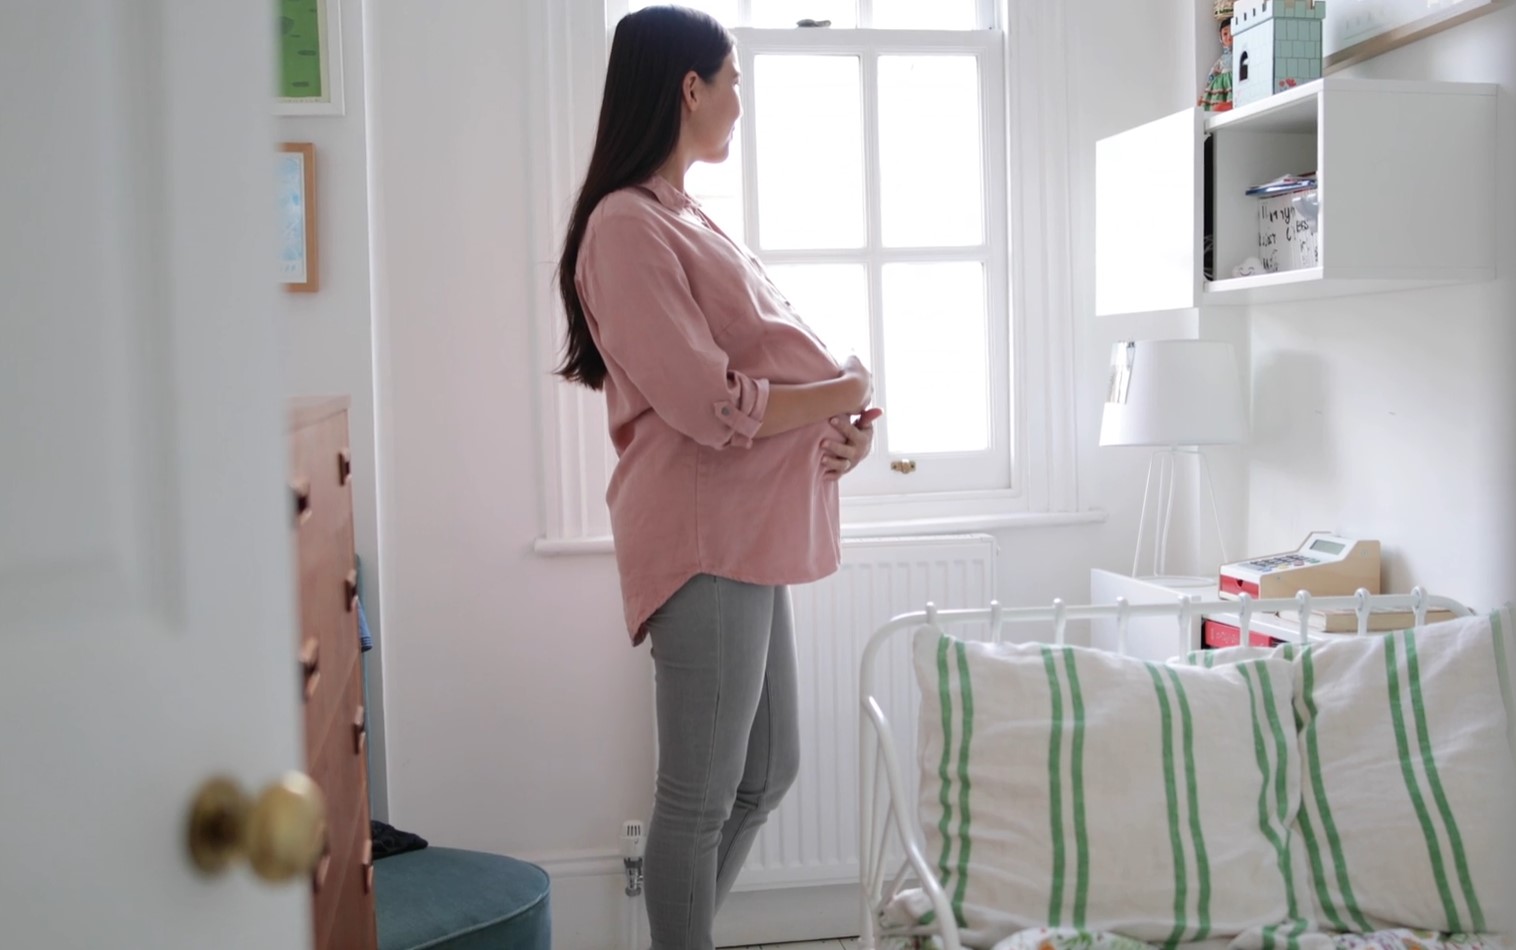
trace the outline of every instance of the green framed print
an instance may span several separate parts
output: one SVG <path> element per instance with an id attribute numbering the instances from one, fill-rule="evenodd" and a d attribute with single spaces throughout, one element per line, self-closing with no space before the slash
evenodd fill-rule
<path id="1" fill-rule="evenodd" d="M 282 115 L 343 115 L 340 0 L 273 0 L 276 4 L 278 83 L 276 113 Z"/>

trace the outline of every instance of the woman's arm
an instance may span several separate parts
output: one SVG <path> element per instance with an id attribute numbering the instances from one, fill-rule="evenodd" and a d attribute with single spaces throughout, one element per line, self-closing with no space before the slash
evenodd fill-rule
<path id="1" fill-rule="evenodd" d="M 872 376 L 855 356 L 845 361 L 843 375 L 835 379 L 805 384 L 770 384 L 767 408 L 754 438 L 761 438 L 776 435 L 838 415 L 861 412 L 872 399 Z"/>
<path id="2" fill-rule="evenodd" d="M 701 444 L 716 448 L 750 446 L 755 438 L 771 436 L 866 407 L 872 396 L 872 377 L 855 356 L 845 361 L 839 377 L 804 384 L 776 384 L 732 370 L 728 356 L 713 339 L 709 323 L 692 293 L 682 263 L 654 223 L 634 206 L 597 209 L 580 250 L 578 277 L 580 293 L 587 310 L 599 315 L 597 343 L 608 363 L 614 363 L 666 424 Z"/>

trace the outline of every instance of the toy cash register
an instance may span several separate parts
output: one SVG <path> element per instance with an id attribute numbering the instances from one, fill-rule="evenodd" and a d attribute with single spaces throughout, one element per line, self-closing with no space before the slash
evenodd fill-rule
<path id="1" fill-rule="evenodd" d="M 1312 532 L 1295 551 L 1254 558 L 1222 566 L 1219 575 L 1219 595 L 1225 598 L 1238 599 L 1243 592 L 1256 599 L 1293 597 L 1303 589 L 1314 596 L 1352 595 L 1361 587 L 1373 595 L 1380 592 L 1380 545 L 1379 541 L 1347 539 L 1327 532 Z"/>

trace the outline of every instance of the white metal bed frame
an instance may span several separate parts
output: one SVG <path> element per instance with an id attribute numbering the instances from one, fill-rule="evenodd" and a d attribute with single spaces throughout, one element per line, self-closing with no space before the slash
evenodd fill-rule
<path id="1" fill-rule="evenodd" d="M 860 884 L 863 903 L 859 950 L 890 950 L 921 945 L 927 937 L 938 937 L 942 950 L 963 950 L 951 905 L 926 858 L 914 801 L 905 801 L 902 775 L 890 725 L 872 690 L 880 649 L 895 634 L 925 626 L 945 633 L 944 628 L 964 624 L 989 624 L 990 642 L 1001 642 L 1002 627 L 1014 623 L 1052 623 L 1055 643 L 1063 646 L 1067 621 L 1116 618 L 1119 654 L 1127 653 L 1127 625 L 1132 618 L 1173 616 L 1177 620 L 1176 640 L 1179 656 L 1194 650 L 1192 620 L 1200 613 L 1224 613 L 1238 618 L 1242 644 L 1250 642 L 1250 622 L 1254 613 L 1298 609 L 1301 618 L 1296 642 L 1308 642 L 1314 634 L 1307 625 L 1312 609 L 1355 609 L 1359 635 L 1366 633 L 1371 608 L 1412 609 L 1418 626 L 1424 623 L 1427 609 L 1441 608 L 1466 617 L 1475 611 L 1452 599 L 1430 595 L 1418 586 L 1410 594 L 1372 595 L 1361 589 L 1353 596 L 1314 597 L 1303 591 L 1292 598 L 1254 600 L 1245 594 L 1238 600 L 1204 600 L 1180 595 L 1173 603 L 1131 605 L 1122 597 L 1115 604 L 1069 606 L 1057 598 L 1047 607 L 1005 609 L 994 600 L 988 608 L 939 610 L 929 603 L 924 610 L 896 616 L 873 634 L 863 653 L 860 682 Z M 884 926 L 880 913 L 900 892 L 911 887 L 921 888 L 931 901 L 934 914 L 930 925 Z"/>

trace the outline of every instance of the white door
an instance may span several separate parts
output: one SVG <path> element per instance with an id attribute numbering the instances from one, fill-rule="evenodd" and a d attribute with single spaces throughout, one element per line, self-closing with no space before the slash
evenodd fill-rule
<path id="1" fill-rule="evenodd" d="M 299 763 L 293 600 L 277 339 L 272 124 L 272 4 L 194 0 L 68 0 L 6 4 L 0 11 L 0 946 L 31 949 L 117 947 L 150 950 L 281 950 L 309 945 L 309 886 L 262 884 L 241 864 L 215 879 L 196 873 L 186 851 L 187 811 L 199 784 L 220 772 L 254 793 Z"/>

